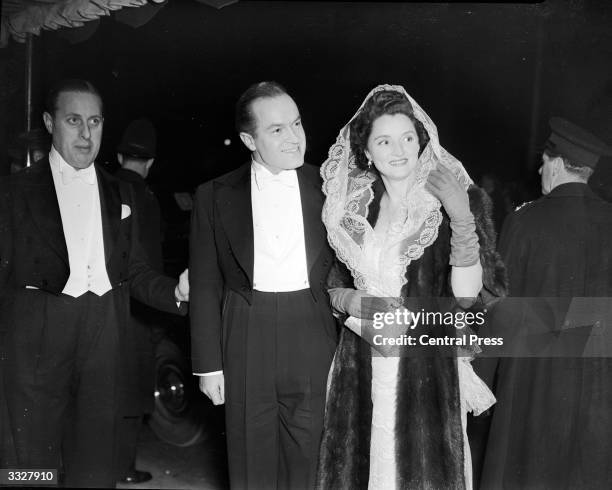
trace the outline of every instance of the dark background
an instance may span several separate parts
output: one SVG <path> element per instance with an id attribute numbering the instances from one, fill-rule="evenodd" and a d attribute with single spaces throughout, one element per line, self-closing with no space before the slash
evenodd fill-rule
<path id="1" fill-rule="evenodd" d="M 159 132 L 159 157 L 151 177 L 154 183 L 169 190 L 193 190 L 197 184 L 235 168 L 248 157 L 233 129 L 233 106 L 238 96 L 251 83 L 266 79 L 278 80 L 290 90 L 301 109 L 308 138 L 307 161 L 320 165 L 340 128 L 347 122 L 371 88 L 380 83 L 402 84 L 438 125 L 441 144 L 462 161 L 475 180 L 483 171 L 494 171 L 504 180 L 537 181 L 538 153 L 548 134 L 547 119 L 558 114 L 578 122 L 608 141 L 612 140 L 612 10 L 608 1 L 566 0 L 526 3 L 297 2 L 242 1 L 219 10 L 190 0 L 169 0 L 146 25 L 135 29 L 110 18 L 101 19 L 90 38 L 76 44 L 74 39 L 92 34 L 93 25 L 71 30 L 71 43 L 59 32 L 45 32 L 35 40 L 34 125 L 39 125 L 43 96 L 51 83 L 62 77 L 87 78 L 102 90 L 105 104 L 104 140 L 98 160 L 115 166 L 115 149 L 125 125 L 135 117 L 148 116 Z M 0 57 L 13 60 L 16 89 L 6 103 L 9 139 L 24 129 L 22 72 L 23 46 L 12 43 Z"/>

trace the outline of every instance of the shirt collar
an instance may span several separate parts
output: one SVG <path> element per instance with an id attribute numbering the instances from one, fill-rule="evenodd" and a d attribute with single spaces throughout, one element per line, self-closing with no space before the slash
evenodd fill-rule
<path id="1" fill-rule="evenodd" d="M 270 185 L 274 186 L 283 185 L 287 187 L 294 188 L 298 186 L 297 174 L 295 169 L 281 171 L 277 174 L 273 174 L 267 167 L 252 159 L 251 172 L 257 186 L 260 191 Z"/>
<path id="2" fill-rule="evenodd" d="M 53 145 L 49 154 L 49 162 L 53 170 L 61 175 L 61 180 L 64 185 L 68 185 L 77 178 L 90 185 L 94 185 L 96 180 L 96 176 L 94 164 L 90 164 L 87 168 L 78 170 L 68 164 L 58 151 L 57 151 Z"/>

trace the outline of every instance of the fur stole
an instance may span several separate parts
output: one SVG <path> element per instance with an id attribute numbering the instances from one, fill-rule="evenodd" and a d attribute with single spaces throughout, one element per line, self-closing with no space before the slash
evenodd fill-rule
<path id="1" fill-rule="evenodd" d="M 400 360 L 397 399 L 396 436 L 397 488 L 464 489 L 464 467 L 463 438 L 456 357 L 441 354 L 420 357 L 404 357 Z M 351 489 L 367 488 L 369 475 L 369 457 L 372 409 L 371 392 L 371 347 L 349 330 L 343 327 L 332 371 L 325 417 L 325 428 L 320 453 L 317 487 L 323 489 Z M 448 218 L 445 213 L 436 241 L 426 249 L 422 257 L 410 264 L 407 270 L 408 281 L 402 291 L 402 297 L 415 301 L 430 312 L 446 308 L 437 298 L 452 296 L 450 284 L 450 228 Z M 504 267 L 495 249 L 496 236 L 491 218 L 491 203 L 485 192 L 473 186 L 468 191 L 479 239 L 484 288 L 487 294 L 485 301 L 505 294 L 507 283 Z M 350 275 L 343 266 L 337 266 L 330 276 L 330 287 L 352 287 Z M 371 221 L 375 223 L 380 202 L 375 199 L 371 206 Z"/>

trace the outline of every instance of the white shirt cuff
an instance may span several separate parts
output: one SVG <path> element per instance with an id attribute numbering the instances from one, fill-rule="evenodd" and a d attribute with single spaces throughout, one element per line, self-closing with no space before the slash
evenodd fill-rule
<path id="1" fill-rule="evenodd" d="M 217 371 L 204 373 L 192 373 L 197 376 L 202 376 L 206 377 L 207 376 L 211 376 L 221 374 L 223 374 L 223 371 L 221 370 Z"/>

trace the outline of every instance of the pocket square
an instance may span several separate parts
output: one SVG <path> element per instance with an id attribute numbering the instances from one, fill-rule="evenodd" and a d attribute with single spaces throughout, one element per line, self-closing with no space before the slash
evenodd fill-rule
<path id="1" fill-rule="evenodd" d="M 131 214 L 131 210 L 130 206 L 126 205 L 127 204 L 122 204 L 121 207 L 121 218 L 122 220 L 130 216 Z"/>
<path id="2" fill-rule="evenodd" d="M 26 284 L 25 289 L 33 289 L 38 290 L 39 288 L 35 286 L 27 285 Z"/>

